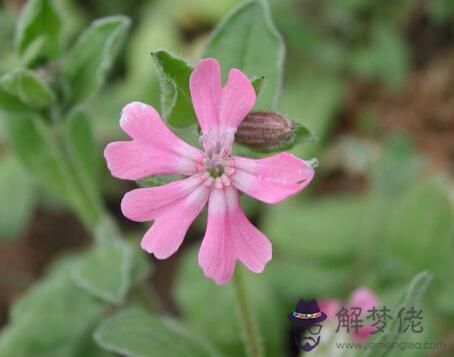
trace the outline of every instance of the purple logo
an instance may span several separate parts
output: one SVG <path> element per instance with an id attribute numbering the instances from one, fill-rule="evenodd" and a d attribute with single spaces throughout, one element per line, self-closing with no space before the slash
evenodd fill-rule
<path id="1" fill-rule="evenodd" d="M 297 346 L 301 348 L 303 351 L 308 352 L 317 347 L 320 341 L 320 334 L 322 326 L 321 323 L 328 317 L 325 313 L 321 311 L 319 306 L 316 300 L 305 301 L 302 298 L 297 304 L 293 312 L 288 315 L 288 319 L 292 322 L 292 326 L 293 338 Z"/>

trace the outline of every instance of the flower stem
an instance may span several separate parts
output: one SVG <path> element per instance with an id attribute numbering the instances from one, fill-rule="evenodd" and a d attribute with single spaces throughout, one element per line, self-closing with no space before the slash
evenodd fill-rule
<path id="1" fill-rule="evenodd" d="M 244 336 L 244 341 L 246 352 L 249 357 L 263 357 L 263 350 L 260 337 L 255 324 L 248 300 L 247 293 L 243 278 L 241 269 L 237 268 L 232 280 L 233 289 L 239 312 Z"/>

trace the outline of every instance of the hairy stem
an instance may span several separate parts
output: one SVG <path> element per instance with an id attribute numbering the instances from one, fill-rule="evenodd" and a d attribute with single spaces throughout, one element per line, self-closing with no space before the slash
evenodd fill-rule
<path id="1" fill-rule="evenodd" d="M 232 280 L 233 289 L 239 312 L 244 336 L 244 341 L 246 352 L 249 357 L 263 357 L 263 350 L 260 337 L 258 333 L 249 303 L 245 284 L 242 276 L 242 272 L 240 268 L 237 268 Z"/>

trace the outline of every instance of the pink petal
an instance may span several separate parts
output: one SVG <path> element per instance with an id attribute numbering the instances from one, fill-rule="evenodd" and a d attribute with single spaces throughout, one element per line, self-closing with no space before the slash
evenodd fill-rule
<path id="1" fill-rule="evenodd" d="M 219 286 L 226 283 L 232 278 L 237 258 L 241 261 L 252 271 L 257 273 L 262 272 L 267 262 L 271 259 L 272 251 L 271 244 L 264 234 L 262 233 L 250 223 L 244 214 L 240 206 L 238 191 L 234 188 L 230 186 L 223 189 L 213 189 L 210 195 L 208 210 L 208 216 L 207 229 L 199 253 L 199 263 L 207 277 L 213 279 Z"/>
<path id="2" fill-rule="evenodd" d="M 256 96 L 254 89 L 249 80 L 244 73 L 237 69 L 231 69 L 229 73 L 227 82 L 222 91 L 221 97 L 220 116 L 219 114 L 221 128 L 237 128 L 248 113 L 251 111 L 255 104 Z"/>
<path id="3" fill-rule="evenodd" d="M 319 301 L 320 310 L 326 314 L 328 319 L 331 320 L 335 320 L 336 318 L 336 314 L 340 311 L 342 306 L 340 301 L 339 300 L 331 299 L 323 299 Z"/>
<path id="4" fill-rule="evenodd" d="M 186 179 L 173 182 L 161 186 L 148 188 L 141 188 L 133 190 L 125 194 L 121 203 L 121 207 L 123 215 L 134 221 L 142 222 L 154 220 L 167 211 L 180 201 L 185 199 L 190 193 L 200 186 L 203 182 L 197 174 Z"/>
<path id="5" fill-rule="evenodd" d="M 378 307 L 379 303 L 377 298 L 371 290 L 367 288 L 357 288 L 351 295 L 348 303 L 348 307 L 358 307 L 362 309 L 360 316 L 364 318 L 368 315 L 368 311 L 374 307 Z M 365 325 L 357 331 L 352 333 L 353 337 L 355 341 L 362 342 L 367 340 L 372 332 L 375 330 L 375 327 L 371 325 Z"/>
<path id="6" fill-rule="evenodd" d="M 255 104 L 256 96 L 255 92 L 247 76 L 237 69 L 231 69 L 229 73 L 226 85 L 222 88 L 221 71 L 219 61 L 209 58 L 199 62 L 190 77 L 190 89 L 193 103 L 196 114 L 203 133 L 207 133 L 211 130 L 233 128 L 237 128 L 241 122 Z"/>
<path id="7" fill-rule="evenodd" d="M 199 214 L 207 202 L 209 195 L 209 188 L 203 185 L 199 185 L 192 193 L 174 203 L 166 209 L 159 209 L 154 213 L 157 217 L 153 225 L 146 233 L 141 242 L 141 247 L 146 251 L 154 254 L 157 259 L 166 259 L 178 250 L 190 225 Z"/>
<path id="8" fill-rule="evenodd" d="M 371 325 L 366 325 L 360 328 L 359 328 L 357 332 L 353 331 L 352 330 L 352 335 L 353 339 L 357 342 L 363 342 L 367 340 L 370 336 L 373 331 L 375 331 L 375 327 Z"/>
<path id="9" fill-rule="evenodd" d="M 189 82 L 193 106 L 203 133 L 207 133 L 211 129 L 217 128 L 219 124 L 219 119 L 218 119 L 222 86 L 221 79 L 221 70 L 219 62 L 214 59 L 208 58 L 199 62 L 191 75 Z"/>
<path id="10" fill-rule="evenodd" d="M 284 152 L 271 157 L 257 160 L 249 159 L 241 157 L 234 157 L 235 171 L 232 177 L 234 185 L 240 190 L 252 197 L 270 204 L 279 202 L 305 188 L 310 182 L 314 176 L 314 171 L 311 165 L 305 161 L 301 160 L 289 153 Z"/>
<path id="11" fill-rule="evenodd" d="M 358 288 L 351 294 L 348 305 L 350 307 L 360 307 L 362 310 L 362 316 L 367 316 L 367 310 L 371 309 L 374 307 L 378 307 L 378 300 L 374 293 L 370 289 L 366 288 Z"/>
<path id="12" fill-rule="evenodd" d="M 127 105 L 123 110 L 119 126 L 134 140 L 117 142 L 107 145 L 104 152 L 108 167 L 113 176 L 123 179 L 136 180 L 147 176 L 159 174 L 180 174 L 189 175 L 195 173 L 198 167 L 198 162 L 202 159 L 203 155 L 201 151 L 187 144 L 170 131 L 164 123 L 157 112 L 150 106 L 136 101 Z"/>

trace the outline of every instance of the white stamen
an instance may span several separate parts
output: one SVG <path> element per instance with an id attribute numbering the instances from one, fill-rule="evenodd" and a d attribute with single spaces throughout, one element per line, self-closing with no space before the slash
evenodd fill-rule
<path id="1" fill-rule="evenodd" d="M 203 145 L 205 156 L 203 161 L 204 169 L 212 175 L 216 179 L 216 187 L 222 188 L 226 181 L 228 186 L 230 183 L 228 176 L 224 179 L 217 180 L 225 171 L 228 162 L 233 161 L 229 159 L 235 135 L 236 129 L 230 128 L 218 130 L 211 129 L 206 133 L 202 134 L 199 138 L 200 143 Z M 231 175 L 234 171 L 233 169 L 229 169 L 227 175 Z"/>

